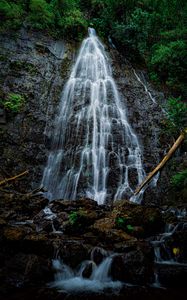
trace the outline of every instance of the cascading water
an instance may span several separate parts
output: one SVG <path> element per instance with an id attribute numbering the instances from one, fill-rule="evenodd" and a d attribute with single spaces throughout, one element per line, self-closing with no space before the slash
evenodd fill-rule
<path id="1" fill-rule="evenodd" d="M 179 221 L 175 225 L 171 224 L 166 224 L 164 233 L 157 235 L 151 242 L 154 248 L 155 257 L 155 261 L 156 263 L 165 264 L 179 264 L 178 260 L 177 262 L 177 257 L 172 253 L 172 249 L 168 249 L 165 245 L 166 242 L 170 239 L 171 239 L 175 232 L 180 231 L 186 231 L 187 227 L 187 223 L 185 219 L 186 215 L 186 211 L 185 209 L 179 210 L 181 209 L 169 209 L 165 212 L 169 212 L 172 213 L 176 216 Z"/>
<path id="2" fill-rule="evenodd" d="M 143 86 L 145 91 L 148 95 L 150 99 L 151 99 L 153 103 L 156 103 L 155 99 L 150 92 L 147 87 L 146 83 L 143 82 L 134 69 L 133 67 L 133 71 L 136 78 L 142 85 Z"/>
<path id="3" fill-rule="evenodd" d="M 59 259 L 53 260 L 53 267 L 56 272 L 55 277 L 55 281 L 49 285 L 52 287 L 58 288 L 61 291 L 66 291 L 75 293 L 84 291 L 100 292 L 106 289 L 119 290 L 123 285 L 123 283 L 119 281 L 113 281 L 110 275 L 110 270 L 114 254 L 103 258 L 103 260 L 98 265 L 92 260 L 83 261 L 77 270 L 73 270 Z"/>
<path id="4" fill-rule="evenodd" d="M 134 189 L 142 181 L 145 174 L 142 166 L 140 145 L 136 136 L 127 120 L 125 107 L 120 97 L 115 83 L 112 77 L 110 65 L 102 44 L 97 37 L 94 29 L 89 28 L 89 36 L 83 42 L 76 62 L 73 68 L 69 79 L 66 84 L 62 95 L 59 114 L 56 120 L 56 128 L 53 135 L 52 148 L 49 156 L 47 165 L 44 171 L 42 183 L 47 190 L 46 197 L 51 200 L 56 199 L 70 199 L 74 200 L 82 196 L 86 196 L 95 200 L 100 204 L 104 203 L 106 199 L 113 199 L 130 198 L 133 194 Z M 138 201 L 137 198 L 132 200 Z"/>
<path id="5" fill-rule="evenodd" d="M 170 245 L 168 248 L 167 242 L 172 239 L 173 236 L 178 230 L 179 232 L 186 231 L 187 227 L 186 216 L 186 209 L 178 209 L 170 208 L 165 211 L 162 212 L 165 213 L 171 213 L 180 221 L 175 224 L 166 224 L 164 233 L 158 235 L 154 237 L 151 243 L 154 249 L 155 259 L 155 281 L 153 284 L 153 286 L 160 288 L 161 284 L 159 278 L 159 265 L 166 266 L 175 266 L 175 268 L 186 268 L 187 264 L 186 260 L 181 260 L 180 255 L 180 248 L 172 248 Z"/>

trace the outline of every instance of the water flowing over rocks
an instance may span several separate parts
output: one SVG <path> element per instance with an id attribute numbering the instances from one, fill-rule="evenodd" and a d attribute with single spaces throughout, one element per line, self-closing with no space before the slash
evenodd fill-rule
<path id="1" fill-rule="evenodd" d="M 186 287 L 186 233 L 185 196 L 176 200 L 180 203 L 177 207 L 166 200 L 168 188 L 167 168 L 162 173 L 160 179 L 156 178 L 145 191 L 143 205 L 141 206 L 123 199 L 114 203 L 109 201 L 99 206 L 96 201 L 80 196 L 74 201 L 66 199 L 56 199 L 49 203 L 41 191 L 32 191 L 40 186 L 43 172 L 51 149 L 52 135 L 54 128 L 54 120 L 59 108 L 61 92 L 69 76 L 77 54 L 78 44 L 55 40 L 40 33 L 23 29 L 14 36 L 10 34 L 0 36 L 1 52 L 0 60 L 1 66 L 0 96 L 4 97 L 11 92 L 24 96 L 25 101 L 20 113 L 11 113 L 0 107 L 0 180 L 28 169 L 29 175 L 0 189 L 0 299 L 12 300 L 25 299 L 52 300 L 105 299 L 148 299 L 185 299 Z M 164 101 L 164 96 L 155 90 L 147 80 L 146 72 L 138 69 L 134 70 L 127 60 L 115 50 L 106 45 L 104 47 L 112 69 L 113 76 L 118 88 L 118 92 L 127 110 L 127 118 L 138 138 L 142 154 L 142 161 L 145 172 L 148 173 L 159 161 L 168 143 L 160 134 L 163 112 L 160 106 Z M 96 295 L 89 291 L 76 294 L 64 289 L 60 294 L 57 289 L 50 287 L 59 270 L 51 263 L 58 259 L 61 263 L 60 269 L 64 264 L 71 270 L 73 281 L 79 269 L 78 278 L 82 277 L 92 285 L 98 274 L 92 276 L 94 265 L 98 268 L 104 263 L 109 267 L 105 278 L 110 283 L 123 282 L 120 291 L 111 290 L 111 286 L 106 287 L 105 292 L 101 289 Z M 155 261 L 155 248 L 154 241 L 158 242 L 169 233 L 168 237 L 160 247 L 161 262 Z M 108 181 L 108 186 L 115 187 L 118 170 L 112 168 Z M 133 168 L 129 177 L 129 184 L 135 188 L 138 173 Z M 181 224 L 172 235 L 165 229 L 169 225 L 170 229 Z M 74 111 L 79 113 L 82 103 L 74 105 Z M 116 139 L 119 144 L 121 137 L 116 130 Z M 116 157 L 111 155 L 111 160 L 115 162 Z M 156 179 L 160 184 L 155 189 Z M 169 258 L 173 263 L 166 264 Z M 74 164 L 79 164 L 78 159 Z"/>
<path id="2" fill-rule="evenodd" d="M 133 131 L 126 116 L 126 109 L 118 92 L 117 87 L 113 79 L 109 61 L 104 50 L 104 46 L 98 38 L 94 29 L 89 27 L 89 37 L 83 40 L 78 56 L 69 78 L 63 90 L 59 110 L 55 123 L 54 137 L 52 141 L 52 149 L 49 155 L 47 165 L 44 172 L 42 183 L 47 190 L 46 197 L 51 200 L 59 198 L 74 200 L 78 198 L 88 196 L 96 201 L 100 204 L 104 204 L 106 200 L 117 199 L 121 199 L 124 197 L 131 197 L 136 186 L 141 183 L 145 174 L 142 164 L 141 149 L 136 135 Z M 110 185 L 110 179 L 113 175 L 113 183 Z M 134 182 L 130 179 L 134 173 Z M 138 196 L 136 201 L 140 202 Z"/>
<path id="3" fill-rule="evenodd" d="M 30 171 L 28 176 L 15 185 L 23 191 L 25 187 L 35 188 L 41 184 L 42 176 L 52 142 L 55 116 L 59 109 L 61 94 L 63 87 L 71 73 L 71 69 L 75 60 L 75 53 L 77 53 L 77 45 L 61 41 L 56 41 L 44 35 L 34 32 L 28 32 L 23 28 L 16 36 L 1 36 L 1 50 L 2 54 L 1 63 L 1 75 L 4 79 L 0 91 L 3 98 L 10 92 L 21 94 L 25 97 L 25 103 L 21 111 L 17 115 L 6 111 L 6 124 L 1 125 L 2 128 L 0 134 L 3 142 L 0 149 L 1 153 L 1 177 L 11 175 L 13 170 L 17 173 L 27 169 Z M 155 91 L 145 79 L 147 73 L 137 70 L 136 72 L 146 86 L 147 90 L 137 78 L 131 65 L 115 50 L 102 45 L 101 54 L 105 50 L 107 57 L 107 62 L 111 63 L 113 76 L 118 88 L 118 92 L 121 99 L 121 105 L 127 107 L 126 116 L 132 127 L 132 132 L 136 132 L 141 149 L 143 166 L 147 173 L 156 165 L 163 154 L 160 138 L 160 131 L 163 114 L 160 104 L 164 101 L 163 95 Z M 162 187 L 166 190 L 168 180 L 163 171 L 158 189 L 148 188 L 143 199 L 147 203 L 164 201 L 160 198 L 165 197 Z M 120 168 L 117 168 L 116 156 L 111 153 L 110 158 L 111 167 L 107 182 L 109 189 L 107 198 L 111 200 L 112 196 L 111 191 L 116 189 L 116 183 L 119 178 Z M 131 167 L 128 171 L 129 179 L 129 186 L 134 189 L 138 183 L 137 178 L 137 169 Z M 112 128 L 117 144 L 121 143 L 122 136 L 118 132 L 114 123 Z M 80 176 L 80 190 L 79 197 L 83 196 L 86 182 L 89 178 L 82 181 Z M 74 107 L 76 114 L 80 115 L 84 111 L 80 109 L 82 105 L 79 99 Z M 117 150 L 125 159 L 132 154 L 124 149 Z M 115 98 L 113 89 L 108 89 L 109 100 Z M 75 160 L 76 170 L 80 162 L 79 157 Z M 119 188 L 115 198 L 121 197 Z M 103 194 L 97 198 L 102 203 Z M 149 93 L 154 97 L 155 103 L 151 99 Z M 107 127 L 103 134 L 108 135 Z M 139 182 L 142 177 L 139 173 Z M 85 158 L 87 152 L 83 151 Z M 108 70 L 107 76 L 111 74 Z M 121 188 L 124 185 L 122 180 Z M 154 186 L 154 182 L 149 186 Z M 70 144 L 74 143 L 73 139 Z"/>
<path id="4" fill-rule="evenodd" d="M 38 288 L 37 295 L 42 298 L 46 291 L 46 285 L 53 282 L 55 271 L 51 260 L 60 259 L 72 270 L 72 281 L 74 285 L 78 280 L 82 280 L 79 274 L 77 280 L 75 274 L 82 264 L 81 274 L 87 281 L 82 284 L 87 284 L 89 299 L 92 297 L 89 290 L 97 281 L 92 275 L 91 266 L 85 262 L 91 259 L 99 267 L 107 257 L 111 257 L 111 265 L 107 278 L 112 278 L 114 284 L 120 281 L 122 283 L 121 290 L 116 297 L 120 299 L 120 293 L 127 294 L 127 298 L 134 295 L 138 295 L 140 288 L 142 295 L 146 296 L 150 287 L 143 291 L 141 285 L 149 286 L 154 283 L 154 250 L 150 241 L 154 235 L 163 232 L 165 224 L 162 208 L 145 207 L 126 201 L 122 201 L 121 205 L 116 205 L 112 207 L 104 206 L 99 207 L 95 201 L 87 199 L 83 199 L 75 201 L 54 201 L 47 205 L 46 200 L 40 196 L 16 195 L 1 193 L 1 218 L 0 227 L 1 267 L 0 276 L 2 285 L 0 290 L 0 294 L 7 299 L 15 292 L 18 296 L 26 290 Z M 157 265 L 157 271 L 162 284 L 171 288 L 179 286 L 178 281 L 174 278 L 182 278 L 186 273 L 186 265 L 172 269 L 172 266 Z M 179 231 L 172 238 L 171 251 L 175 247 L 180 247 L 180 251 L 186 253 L 185 244 L 177 243 L 181 232 L 186 231 Z M 67 296 L 72 293 L 69 289 L 69 283 L 65 277 L 64 291 L 58 296 L 63 298 L 64 292 Z M 107 288 L 112 287 L 109 282 L 102 286 L 107 294 Z M 180 280 L 180 288 L 185 288 L 184 280 Z M 119 218 L 125 220 L 123 225 L 119 222 Z M 141 231 L 136 231 L 139 226 L 143 227 Z M 182 256 L 181 261 L 185 262 L 186 258 Z M 153 290 L 153 297 L 158 293 Z M 125 287 L 123 284 L 131 284 Z M 94 291 L 97 292 L 97 284 Z M 106 220 L 111 220 L 107 224 Z M 68 285 L 66 291 L 66 282 Z"/>

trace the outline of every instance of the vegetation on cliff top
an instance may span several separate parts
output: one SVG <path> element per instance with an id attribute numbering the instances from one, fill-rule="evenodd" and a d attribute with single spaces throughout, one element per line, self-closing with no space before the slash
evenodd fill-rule
<path id="1" fill-rule="evenodd" d="M 23 24 L 28 27 L 39 30 L 46 30 L 49 34 L 58 36 L 59 35 L 70 38 L 75 38 L 80 37 L 85 33 L 87 26 L 87 22 L 82 13 L 79 6 L 79 1 L 73 0 L 53 0 L 49 1 L 43 0 L 29 0 L 31 1 L 21 0 L 10 1 L 8 0 L 0 0 L 0 16 L 3 21 L 0 26 L 0 31 L 4 32 L 7 28 L 12 29 L 17 29 Z"/>
<path id="2" fill-rule="evenodd" d="M 106 38 L 110 36 L 117 47 L 125 56 L 134 61 L 138 62 L 142 59 L 147 64 L 151 79 L 157 84 L 163 84 L 168 87 L 174 97 L 185 96 L 187 92 L 185 84 L 186 56 L 186 37 L 187 2 L 183 0 L 101 0 L 32 0 L 28 1 L 24 0 L 0 0 L 0 17 L 2 21 L 0 27 L 0 32 L 7 31 L 7 27 L 12 30 L 19 28 L 23 24 L 28 27 L 39 30 L 45 30 L 49 34 L 66 38 L 81 39 L 85 34 L 88 26 L 94 26 L 100 35 Z"/>

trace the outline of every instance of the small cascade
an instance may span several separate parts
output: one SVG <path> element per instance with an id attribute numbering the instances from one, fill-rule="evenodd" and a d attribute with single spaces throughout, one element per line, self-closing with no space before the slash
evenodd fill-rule
<path id="1" fill-rule="evenodd" d="M 165 229 L 163 233 L 156 236 L 154 238 L 151 242 L 152 246 L 153 245 L 155 257 L 155 272 L 154 274 L 155 278 L 155 282 L 153 284 L 154 287 L 160 288 L 162 287 L 159 280 L 159 275 L 157 269 L 159 264 L 160 265 L 167 267 L 168 266 L 183 267 L 187 267 L 187 263 L 185 260 L 184 262 L 178 259 L 180 251 L 180 249 L 178 248 L 171 249 L 170 247 L 167 247 L 167 241 L 172 238 L 173 235 L 178 231 L 183 231 L 187 230 L 187 223 L 185 219 L 186 215 L 186 209 L 178 209 L 170 208 L 165 211 L 162 212 L 164 213 L 168 213 L 168 212 L 172 213 L 177 217 L 178 221 L 175 225 L 173 224 L 166 224 Z"/>
<path id="2" fill-rule="evenodd" d="M 55 213 L 53 213 L 49 206 L 47 208 L 46 206 L 43 210 L 44 214 L 43 218 L 45 219 L 43 220 L 47 220 L 51 221 L 52 231 L 53 229 L 52 233 L 57 234 L 63 234 L 63 232 L 59 230 L 56 230 L 54 223 L 54 220 L 56 220 L 57 216 Z"/>
<path id="3" fill-rule="evenodd" d="M 42 184 L 47 191 L 46 196 L 49 200 L 58 199 L 63 199 L 74 200 L 81 197 L 88 197 L 102 204 L 107 200 L 118 200 L 128 198 L 132 196 L 135 189 L 142 181 L 145 175 L 143 168 L 141 159 L 142 155 L 138 139 L 131 127 L 127 119 L 125 106 L 122 97 L 119 95 L 117 87 L 112 76 L 110 64 L 102 43 L 98 38 L 94 29 L 89 28 L 89 35 L 83 42 L 78 56 L 69 78 L 64 88 L 62 95 L 59 109 L 59 113 L 56 119 L 51 149 L 43 176 Z M 133 201 L 140 202 L 142 193 Z"/>
<path id="4" fill-rule="evenodd" d="M 56 214 L 52 212 L 50 208 L 49 207 L 45 207 L 43 210 L 44 215 L 44 219 L 49 220 L 54 220 L 56 218 Z"/>
<path id="5" fill-rule="evenodd" d="M 55 281 L 49 285 L 50 287 L 54 287 L 61 291 L 66 291 L 74 293 L 85 291 L 94 292 L 100 292 L 106 289 L 118 290 L 122 287 L 122 283 L 118 281 L 113 281 L 110 275 L 110 270 L 114 254 L 104 258 L 98 266 L 94 261 L 90 260 L 85 261 L 81 263 L 77 270 L 73 270 L 65 264 L 59 259 L 53 260 L 53 267 L 56 272 L 55 277 Z"/>
<path id="6" fill-rule="evenodd" d="M 165 246 L 165 242 L 169 239 L 172 238 L 173 234 L 177 231 L 183 231 L 187 229 L 187 223 L 185 219 L 186 215 L 186 209 L 170 208 L 163 212 L 164 213 L 173 213 L 178 220 L 178 221 L 175 225 L 173 224 L 166 224 L 164 233 L 161 234 L 156 236 L 151 242 L 154 248 L 155 256 L 155 261 L 156 263 L 169 264 L 180 264 L 177 260 L 177 256 L 176 256 Z"/>
<path id="7" fill-rule="evenodd" d="M 141 74 L 142 80 L 140 77 L 137 73 L 133 67 L 133 72 L 137 80 L 141 83 L 144 88 L 145 92 L 147 93 L 149 97 L 155 105 L 156 101 L 154 97 L 152 95 L 150 91 L 149 91 L 144 78 L 143 74 Z"/>
<path id="8" fill-rule="evenodd" d="M 178 230 L 182 231 L 183 230 L 187 228 L 187 223 L 180 223 L 173 227 L 170 223 L 169 225 L 171 226 L 165 226 L 168 228 L 172 228 L 168 230 L 170 231 L 166 231 L 162 234 L 156 237 L 157 240 L 155 240 L 151 242 L 154 248 L 155 257 L 155 261 L 156 263 L 169 264 L 182 264 L 177 261 L 177 256 L 176 256 L 165 246 L 165 242 L 170 238 L 171 238 L 174 233 Z"/>
<path id="9" fill-rule="evenodd" d="M 155 270 L 154 275 L 154 281 L 152 285 L 153 287 L 157 288 L 161 288 L 161 286 L 157 272 Z"/>
<path id="10" fill-rule="evenodd" d="M 155 241 L 152 241 L 152 244 L 154 248 L 155 257 L 155 261 L 161 263 L 163 263 L 174 262 L 173 257 L 172 259 L 171 253 L 167 250 L 165 246 L 165 242 L 168 238 L 172 236 L 175 231 L 176 231 L 178 227 L 178 223 L 176 226 L 174 226 L 171 224 L 166 224 L 165 231 L 164 233 L 157 236 Z M 169 258 L 167 259 L 163 259 L 161 253 L 161 248 L 163 253 L 164 252 L 165 253 L 165 257 Z"/>

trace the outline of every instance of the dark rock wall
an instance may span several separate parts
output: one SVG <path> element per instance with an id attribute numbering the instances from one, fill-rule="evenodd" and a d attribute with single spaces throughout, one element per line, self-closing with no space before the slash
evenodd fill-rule
<path id="1" fill-rule="evenodd" d="M 134 69 L 122 54 L 120 54 L 116 51 L 113 50 L 108 53 L 112 59 L 113 74 L 119 89 L 120 94 L 123 98 L 127 108 L 127 116 L 131 125 L 138 137 L 142 149 L 144 170 L 147 174 L 156 167 L 156 166 L 163 157 L 166 149 L 168 149 L 169 143 L 166 137 L 163 142 L 161 129 L 164 116 L 163 107 L 165 103 L 164 94 L 155 90 L 153 86 L 149 83 L 146 72 L 147 71 L 136 68 L 135 72 L 146 86 L 151 95 L 155 99 L 155 104 L 151 98 L 145 88 L 137 79 L 134 73 Z M 168 181 L 166 172 L 163 172 L 161 177 L 158 182 L 156 189 L 153 184 L 149 187 L 147 189 L 144 194 L 144 202 L 159 203 L 168 187 Z M 165 186 L 164 193 L 163 192 L 163 185 Z"/>
<path id="2" fill-rule="evenodd" d="M 70 46 L 66 45 L 61 41 L 56 41 L 47 36 L 44 36 L 40 33 L 32 32 L 28 33 L 24 29 L 16 35 L 0 35 L 0 48 L 1 52 L 0 71 L 0 90 L 1 98 L 5 97 L 8 93 L 15 93 L 24 96 L 25 100 L 23 107 L 19 113 L 3 112 L 6 118 L 6 122 L 1 122 L 0 137 L 1 142 L 0 149 L 0 177 L 11 176 L 27 169 L 30 171 L 29 176 L 22 181 L 28 187 L 32 188 L 40 183 L 43 171 L 43 168 L 46 163 L 48 152 L 47 150 L 50 146 L 50 136 L 54 118 L 58 105 L 62 88 L 68 74 L 69 69 L 73 61 L 73 56 L 74 52 L 69 50 Z"/>
<path id="3" fill-rule="evenodd" d="M 28 176 L 19 183 L 19 188 L 24 190 L 27 185 L 27 189 L 32 189 L 40 185 L 41 180 L 44 167 L 46 163 L 48 152 L 50 148 L 51 133 L 53 128 L 55 114 L 57 113 L 60 96 L 63 86 L 67 79 L 79 45 L 73 43 L 69 44 L 61 41 L 56 41 L 48 36 L 44 36 L 40 33 L 28 32 L 23 29 L 15 35 L 0 35 L 0 47 L 1 51 L 0 72 L 1 79 L 0 84 L 0 96 L 3 97 L 10 92 L 21 94 L 25 99 L 25 103 L 20 113 L 14 113 L 6 112 L 6 123 L 2 121 L 0 132 L 0 180 L 7 176 L 11 176 L 27 169 L 30 171 Z M 152 101 L 142 85 L 135 76 L 132 68 L 127 62 L 124 57 L 115 50 L 111 49 L 106 49 L 111 60 L 114 77 L 119 88 L 119 91 L 126 104 L 127 110 L 127 115 L 133 128 L 137 134 L 143 150 L 143 159 L 146 173 L 152 170 L 163 156 L 163 152 L 167 145 L 161 145 L 160 138 L 160 131 L 163 114 L 161 107 L 164 101 L 163 94 L 156 91 L 147 83 L 149 90 L 155 98 L 157 105 Z M 164 184 L 164 194 L 167 186 L 167 177 L 162 175 L 161 182 L 158 189 L 147 189 L 145 196 L 145 202 L 154 202 L 160 201 Z M 0 121 L 5 119 L 1 109 Z M 140 70 L 136 72 L 140 75 Z"/>

